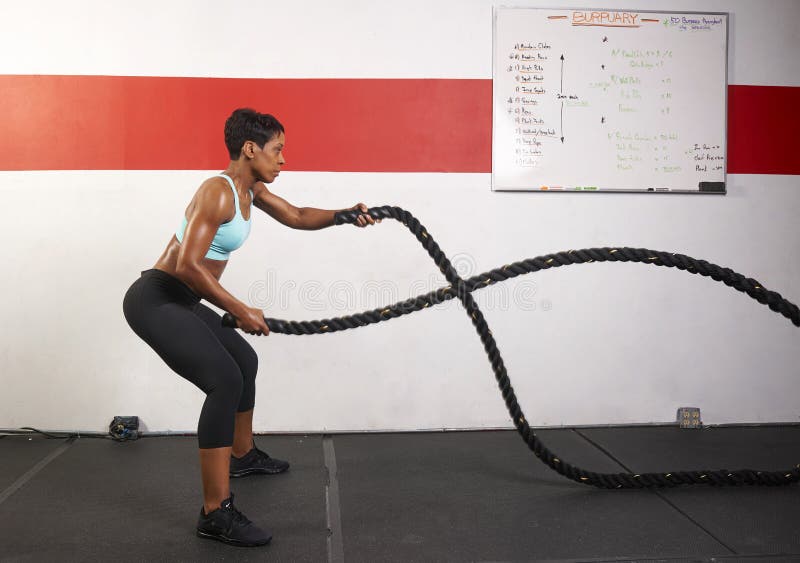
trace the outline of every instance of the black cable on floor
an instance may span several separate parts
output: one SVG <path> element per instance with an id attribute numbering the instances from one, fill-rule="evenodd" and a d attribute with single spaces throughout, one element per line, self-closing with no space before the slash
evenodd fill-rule
<path id="1" fill-rule="evenodd" d="M 58 439 L 81 438 L 90 438 L 111 439 L 111 437 L 107 435 L 96 434 L 68 433 L 50 433 L 31 427 L 22 427 L 18 430 L 3 430 L 4 435 L 0 437 L 5 437 L 11 435 L 28 435 L 39 434 L 44 436 L 48 439 Z"/>

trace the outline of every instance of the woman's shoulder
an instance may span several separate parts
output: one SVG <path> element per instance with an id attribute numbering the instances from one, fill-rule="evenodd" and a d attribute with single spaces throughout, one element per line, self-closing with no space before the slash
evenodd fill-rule
<path id="1" fill-rule="evenodd" d="M 221 176 L 211 176 L 202 181 L 198 188 L 198 194 L 202 191 L 211 191 L 212 193 L 223 192 L 231 193 L 231 187 L 227 180 Z"/>
<path id="2" fill-rule="evenodd" d="M 193 199 L 201 212 L 219 215 L 223 217 L 229 214 L 228 212 L 233 204 L 234 198 L 230 187 L 226 180 L 221 177 L 215 176 L 206 179 L 199 186 Z"/>
<path id="3" fill-rule="evenodd" d="M 223 177 L 217 176 L 206 178 L 199 186 L 196 193 L 202 197 L 209 198 L 209 197 L 214 200 L 219 199 L 226 201 L 234 196 L 230 185 Z"/>

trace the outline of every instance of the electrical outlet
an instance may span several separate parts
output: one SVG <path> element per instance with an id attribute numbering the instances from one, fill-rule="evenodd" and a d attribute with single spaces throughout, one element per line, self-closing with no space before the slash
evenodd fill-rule
<path id="1" fill-rule="evenodd" d="M 680 428 L 687 428 L 691 429 L 702 428 L 702 423 L 700 409 L 696 407 L 680 407 L 677 411 L 677 421 L 679 424 Z"/>
<path id="2" fill-rule="evenodd" d="M 139 420 L 137 416 L 115 416 L 109 426 L 109 433 L 113 439 L 118 441 L 135 440 L 139 438 Z"/>

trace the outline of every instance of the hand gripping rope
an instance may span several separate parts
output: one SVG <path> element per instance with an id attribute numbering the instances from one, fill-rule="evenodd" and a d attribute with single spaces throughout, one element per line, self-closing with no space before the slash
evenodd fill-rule
<path id="1" fill-rule="evenodd" d="M 791 320 L 795 326 L 800 326 L 800 309 L 777 293 L 766 289 L 758 282 L 728 269 L 683 255 L 636 248 L 594 248 L 556 253 L 516 262 L 464 280 L 458 275 L 447 257 L 420 222 L 409 212 L 399 207 L 383 206 L 370 209 L 367 213 L 376 220 L 390 218 L 400 221 L 416 236 L 451 285 L 380 309 L 331 319 L 299 322 L 264 318 L 271 332 L 297 335 L 322 334 L 360 327 L 405 315 L 456 297 L 461 301 L 478 333 L 486 351 L 504 400 L 517 431 L 536 456 L 553 470 L 574 481 L 608 489 L 670 487 L 685 484 L 734 485 L 786 485 L 800 481 L 800 464 L 785 471 L 725 470 L 677 471 L 661 473 L 597 473 L 574 466 L 558 457 L 545 446 L 530 427 L 518 402 L 496 343 L 481 311 L 471 295 L 472 291 L 524 274 L 561 266 L 597 262 L 637 262 L 658 266 L 674 267 L 691 273 L 710 277 L 744 293 Z M 353 223 L 364 211 L 339 211 L 335 217 L 335 225 Z M 236 318 L 226 313 L 222 321 L 225 326 L 236 327 Z"/>

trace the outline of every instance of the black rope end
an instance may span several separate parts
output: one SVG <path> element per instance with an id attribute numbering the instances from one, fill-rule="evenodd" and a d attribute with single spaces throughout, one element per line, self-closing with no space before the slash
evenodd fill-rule
<path id="1" fill-rule="evenodd" d="M 235 317 L 229 313 L 225 313 L 221 320 L 221 326 L 228 328 L 237 328 L 237 321 Z"/>

